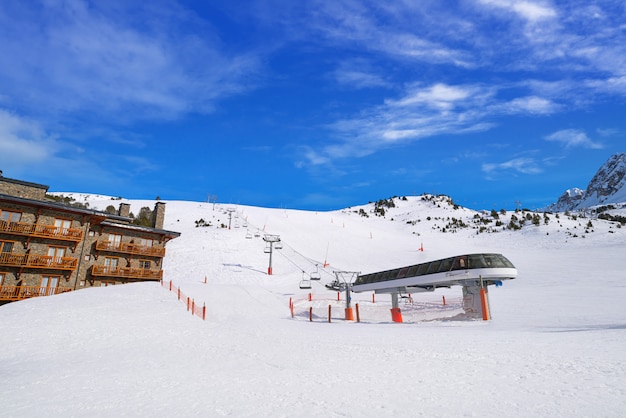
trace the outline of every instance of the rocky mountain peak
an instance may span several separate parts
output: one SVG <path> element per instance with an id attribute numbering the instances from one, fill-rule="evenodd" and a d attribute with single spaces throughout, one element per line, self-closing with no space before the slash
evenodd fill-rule
<path id="1" fill-rule="evenodd" d="M 546 211 L 559 211 L 576 210 L 604 204 L 626 202 L 626 153 L 612 155 L 602 166 L 593 177 L 585 190 L 574 188 L 568 190 L 559 198 L 557 202 L 545 208 Z"/>

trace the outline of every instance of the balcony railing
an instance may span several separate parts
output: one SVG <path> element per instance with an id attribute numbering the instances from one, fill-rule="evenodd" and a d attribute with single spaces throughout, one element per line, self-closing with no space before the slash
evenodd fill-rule
<path id="1" fill-rule="evenodd" d="M 95 265 L 92 267 L 91 274 L 94 276 L 100 276 L 113 277 L 128 278 L 150 280 L 160 280 L 163 274 L 163 270 L 156 270 L 136 268 L 131 268 L 127 267 L 123 268 L 119 267 L 111 267 Z"/>
<path id="2" fill-rule="evenodd" d="M 8 222 L 0 219 L 0 233 L 4 233 L 18 235 L 52 239 L 78 242 L 82 240 L 83 236 L 83 232 L 81 229 L 69 228 L 65 228 L 49 225 L 40 225 L 28 223 L 14 222 Z"/>
<path id="3" fill-rule="evenodd" d="M 75 270 L 77 266 L 77 259 L 72 257 L 59 257 L 39 255 L 25 254 L 0 253 L 0 266 L 22 267 L 31 268 L 53 269 L 60 270 Z"/>
<path id="4" fill-rule="evenodd" d="M 117 252 L 124 253 L 158 257 L 164 257 L 165 253 L 165 248 L 163 247 L 146 246 L 138 244 L 121 242 L 117 243 L 110 242 L 106 240 L 96 241 L 96 250 L 103 251 Z"/>
<path id="5" fill-rule="evenodd" d="M 72 291 L 72 288 L 68 287 L 58 287 L 54 288 L 37 286 L 0 286 L 0 300 L 5 301 L 15 301 L 33 297 L 48 296 Z"/>

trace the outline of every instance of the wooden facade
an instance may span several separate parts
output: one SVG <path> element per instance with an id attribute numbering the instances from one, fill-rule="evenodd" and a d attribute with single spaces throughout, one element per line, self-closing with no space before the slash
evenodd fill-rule
<path id="1" fill-rule="evenodd" d="M 159 281 L 162 277 L 166 243 L 181 234 L 163 229 L 165 202 L 155 202 L 152 227 L 135 226 L 129 216 L 129 205 L 122 203 L 116 214 L 64 205 L 46 199 L 47 186 L 3 177 L 0 173 L 0 304 L 32 297 L 51 295 L 89 287 L 143 281 Z"/>

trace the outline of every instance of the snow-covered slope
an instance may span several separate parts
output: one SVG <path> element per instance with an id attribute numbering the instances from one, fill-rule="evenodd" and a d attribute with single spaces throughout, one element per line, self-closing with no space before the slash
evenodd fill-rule
<path id="1" fill-rule="evenodd" d="M 475 212 L 456 206 L 445 196 L 403 197 L 333 212 L 312 212 L 167 200 L 165 228 L 183 233 L 168 244 L 164 266 L 166 282 L 170 280 L 207 309 L 207 321 L 191 316 L 174 294 L 152 282 L 81 291 L 0 306 L 0 415 L 11 416 L 115 416 L 324 416 L 621 416 L 626 408 L 626 323 L 624 273 L 626 269 L 626 230 L 617 223 L 575 216 L 513 212 Z M 457 254 L 484 251 L 502 252 L 518 267 L 519 278 L 489 292 L 493 318 L 490 322 L 454 320 L 455 312 L 441 309 L 442 295 L 452 302 L 461 295 L 457 287 L 413 296 L 413 304 L 404 303 L 405 324 L 390 323 L 390 301 L 380 294 L 374 304 L 369 293 L 353 295 L 353 302 L 362 305 L 361 324 L 340 320 L 345 301 L 324 287 L 338 270 L 369 272 Z M 273 256 L 273 275 L 267 276 L 268 256 L 264 251 L 263 233 L 279 234 L 285 246 Z M 300 279 L 318 268 L 323 278 L 309 290 L 299 289 Z M 112 199 L 85 197 L 91 208 L 106 209 Z M 315 321 L 308 322 L 308 291 L 312 293 Z M 134 212 L 155 202 L 127 200 Z M 336 315 L 330 325 L 324 316 L 330 304 Z M 296 318 L 290 318 L 289 299 L 296 301 Z"/>

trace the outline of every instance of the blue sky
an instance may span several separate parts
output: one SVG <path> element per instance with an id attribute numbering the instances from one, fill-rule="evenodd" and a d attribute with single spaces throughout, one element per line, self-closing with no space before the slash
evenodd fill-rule
<path id="1" fill-rule="evenodd" d="M 446 194 L 464 206 L 480 209 L 525 207 L 536 208 L 554 202 L 568 187 L 584 188 L 598 169 L 612 154 L 626 151 L 626 3 L 619 1 L 462 0 L 458 1 L 301 1 L 279 0 L 239 1 L 153 1 L 5 0 L 0 5 L 0 168 L 7 177 L 48 184 L 51 191 L 89 192 L 131 198 L 206 201 L 210 195 L 225 203 L 320 210 L 344 208 L 388 197 L 426 193 Z"/>

